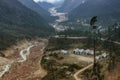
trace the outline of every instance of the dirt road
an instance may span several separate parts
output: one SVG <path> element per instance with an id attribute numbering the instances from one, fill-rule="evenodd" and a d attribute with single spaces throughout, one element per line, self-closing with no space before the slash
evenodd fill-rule
<path id="1" fill-rule="evenodd" d="M 78 76 L 78 75 L 89 68 L 93 66 L 93 63 L 81 69 L 77 72 L 74 74 L 74 76 L 75 80 L 83 80 L 79 77 Z"/>

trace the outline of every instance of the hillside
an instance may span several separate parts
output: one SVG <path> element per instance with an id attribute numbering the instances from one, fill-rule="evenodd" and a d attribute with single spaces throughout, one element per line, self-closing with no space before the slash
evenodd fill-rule
<path id="1" fill-rule="evenodd" d="M 43 18 L 38 14 L 27 8 L 16 0 L 11 0 L 13 1 L 7 0 L 0 0 L 0 38 L 1 36 L 0 41 L 0 50 L 5 48 L 11 44 L 15 43 L 16 40 L 25 38 L 29 38 L 37 36 L 43 36 L 50 35 L 54 30 L 53 28 L 49 26 Z M 11 43 L 8 43 L 9 42 Z"/>
<path id="2" fill-rule="evenodd" d="M 100 17 L 104 20 L 109 20 L 107 19 L 114 21 L 112 20 L 117 21 L 118 21 L 120 19 L 119 16 L 120 10 L 117 9 L 120 7 L 119 3 L 120 5 L 120 1 L 114 0 L 87 0 L 86 2 L 80 5 L 76 8 L 72 10 L 69 14 L 69 17 L 74 18 L 89 18 L 96 15 Z M 118 20 L 116 20 L 117 18 Z"/>
<path id="3" fill-rule="evenodd" d="M 43 19 L 47 19 L 45 20 L 50 21 L 54 19 L 55 18 L 51 17 L 49 12 L 42 7 L 42 5 L 40 5 L 37 3 L 36 3 L 32 0 L 17 0 L 20 2 L 25 6 L 30 9 L 38 13 L 43 17 L 45 18 Z"/>
<path id="4" fill-rule="evenodd" d="M 69 12 L 75 8 L 77 7 L 85 1 L 83 0 L 65 0 L 62 5 L 58 10 L 64 12 Z"/>

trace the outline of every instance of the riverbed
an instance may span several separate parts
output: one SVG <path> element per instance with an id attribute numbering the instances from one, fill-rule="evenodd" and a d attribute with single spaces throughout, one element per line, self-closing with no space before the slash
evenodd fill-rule
<path id="1" fill-rule="evenodd" d="M 50 23 L 51 27 L 52 25 L 54 29 L 55 27 L 55 30 L 59 32 L 62 31 L 66 30 L 68 27 L 69 26 L 64 26 L 59 24 L 59 23 L 64 22 L 69 20 L 67 16 L 67 13 L 58 12 L 56 8 L 54 7 L 52 8 L 50 8 L 49 11 L 51 15 L 51 16 L 55 17 L 59 17 L 52 23 Z"/>

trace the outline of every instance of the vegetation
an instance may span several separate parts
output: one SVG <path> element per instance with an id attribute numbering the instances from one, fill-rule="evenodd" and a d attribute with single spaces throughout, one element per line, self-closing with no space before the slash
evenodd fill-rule
<path id="1" fill-rule="evenodd" d="M 104 76 L 101 70 L 104 67 L 99 63 L 96 64 L 96 76 L 95 75 L 93 76 L 93 73 L 91 73 L 92 72 L 92 68 L 90 69 L 85 70 L 81 75 L 83 75 L 85 77 L 83 78 L 84 80 L 104 80 Z M 97 76 L 97 77 L 96 77 Z"/>
<path id="2" fill-rule="evenodd" d="M 46 60 L 45 57 L 42 59 L 42 65 L 44 68 L 45 69 L 49 72 L 48 73 L 42 80 L 49 80 L 47 79 L 52 80 L 60 80 L 60 79 L 64 80 L 69 79 L 70 80 L 74 80 L 74 78 L 70 75 L 76 70 L 78 70 L 82 67 L 80 67 L 76 64 L 61 64 L 59 63 L 55 60 L 49 59 L 51 60 Z"/>
<path id="3" fill-rule="evenodd" d="M 74 59 L 70 61 L 67 60 L 72 58 L 70 56 L 69 58 L 69 53 L 65 55 L 65 54 L 62 53 L 58 50 L 65 49 L 73 49 L 73 46 L 75 49 L 76 45 L 77 45 L 82 48 L 84 45 L 81 44 L 86 42 L 86 40 L 78 40 L 70 39 L 62 38 L 64 39 L 56 38 L 50 38 L 49 41 L 49 43 L 45 50 L 44 55 L 42 59 L 42 63 L 41 63 L 44 69 L 45 69 L 49 72 L 48 73 L 42 80 L 49 80 L 47 79 L 56 80 L 74 80 L 74 77 L 72 75 L 77 71 L 82 68 L 83 68 L 83 65 L 87 65 L 88 63 L 85 64 L 85 63 L 80 63 L 81 62 L 79 61 L 76 63 L 77 62 Z M 71 47 L 71 43 L 75 45 L 73 45 Z M 79 63 L 81 64 L 77 64 L 78 63 Z"/>
<path id="4" fill-rule="evenodd" d="M 48 48 L 47 46 L 46 51 L 52 51 L 56 50 L 65 49 L 66 50 L 67 49 L 71 49 L 72 48 L 73 50 L 73 45 L 76 44 L 78 45 L 79 44 L 78 48 L 79 47 L 83 46 L 82 47 L 84 46 L 80 43 L 82 42 L 83 44 L 86 43 L 87 39 L 82 40 L 80 39 L 75 39 L 77 40 L 72 39 L 60 38 L 53 38 L 55 37 L 49 39 L 49 41 Z M 51 48 L 51 46 L 52 46 L 52 47 Z"/>
<path id="5" fill-rule="evenodd" d="M 52 37 L 49 39 L 49 43 L 46 49 L 45 56 L 46 54 L 45 58 L 46 57 L 50 56 L 49 57 L 50 60 L 52 59 L 53 68 L 57 67 L 57 69 L 58 70 L 54 69 L 53 72 L 49 72 L 48 66 L 49 62 L 49 60 L 48 60 L 44 58 L 43 64 L 44 68 L 48 70 L 48 74 L 44 79 L 46 80 L 50 78 L 50 77 L 54 75 L 51 73 L 57 74 L 58 71 L 59 75 L 55 75 L 55 77 L 58 76 L 60 76 L 54 79 L 58 80 L 63 78 L 63 80 L 65 79 L 65 80 L 70 78 L 70 76 L 69 74 L 69 78 L 64 76 L 65 75 L 67 74 L 61 74 L 66 72 L 68 72 L 66 71 L 73 72 L 83 67 L 81 67 L 75 64 L 76 65 L 72 64 L 64 64 L 66 63 L 62 64 L 61 64 L 56 61 L 60 61 L 61 62 L 62 58 L 63 60 L 65 55 L 60 58 L 61 57 L 60 54 L 62 53 L 57 53 L 53 51 L 58 50 L 65 49 L 65 50 L 76 48 L 73 45 L 71 47 L 71 44 L 76 44 L 79 45 L 77 48 L 92 49 L 93 49 L 94 44 L 93 46 L 94 39 L 91 37 L 90 37 L 86 39 L 81 40 L 77 39 L 73 40 L 75 39 L 67 39 L 66 37 L 62 38 L 56 38 Z M 96 66 L 94 70 L 96 71 L 96 72 L 95 76 L 93 73 L 93 69 L 86 70 L 83 74 L 82 72 L 82 74 L 84 78 L 84 80 L 91 80 L 95 79 L 99 80 L 103 80 L 105 79 L 107 70 L 113 71 L 116 67 L 116 61 L 118 60 L 118 56 L 120 56 L 119 54 L 120 50 L 119 51 L 120 45 L 114 44 L 113 42 L 111 43 L 110 44 L 109 40 L 102 41 L 100 38 L 99 34 L 98 33 L 95 35 L 99 36 L 95 39 L 97 39 L 95 45 L 96 43 L 96 50 L 99 51 L 106 51 L 106 53 L 110 53 L 111 51 L 112 55 L 112 56 L 109 60 L 109 58 L 96 63 Z M 66 68 L 64 69 L 58 68 L 59 65 L 59 67 L 68 66 L 67 70 Z M 78 44 L 78 43 L 82 43 L 83 44 Z M 48 54 L 50 55 L 47 56 L 47 54 Z M 72 68 L 73 67 L 75 68 Z"/>
<path id="6" fill-rule="evenodd" d="M 88 36 L 89 34 L 89 33 L 86 29 L 86 31 L 78 29 L 79 30 L 74 29 L 76 30 L 68 29 L 62 32 L 59 32 L 58 35 L 63 35 L 70 36 L 74 37 L 72 36 Z"/>

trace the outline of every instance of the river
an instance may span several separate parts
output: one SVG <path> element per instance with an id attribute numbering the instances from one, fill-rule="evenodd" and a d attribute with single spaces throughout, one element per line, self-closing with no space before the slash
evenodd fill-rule
<path id="1" fill-rule="evenodd" d="M 36 42 L 35 41 L 34 45 L 31 45 L 29 46 L 25 49 L 21 50 L 19 54 L 21 57 L 22 58 L 19 58 L 13 61 L 11 61 L 11 63 L 4 65 L 1 72 L 0 73 L 0 78 L 7 72 L 8 72 L 11 67 L 11 66 L 14 62 L 18 62 L 21 63 L 26 61 L 27 60 L 27 56 L 31 55 L 30 54 L 30 49 L 35 46 L 37 46 Z"/>
<path id="2" fill-rule="evenodd" d="M 64 22 L 68 20 L 67 13 L 62 13 L 57 11 L 55 7 L 51 8 L 50 7 L 49 11 L 51 15 L 51 16 L 55 17 L 59 17 L 52 23 L 50 23 L 51 27 L 52 25 L 54 29 L 55 27 L 56 31 L 60 32 L 58 31 L 63 31 L 67 29 L 68 27 L 69 26 L 64 26 L 59 24 L 59 23 Z"/>

